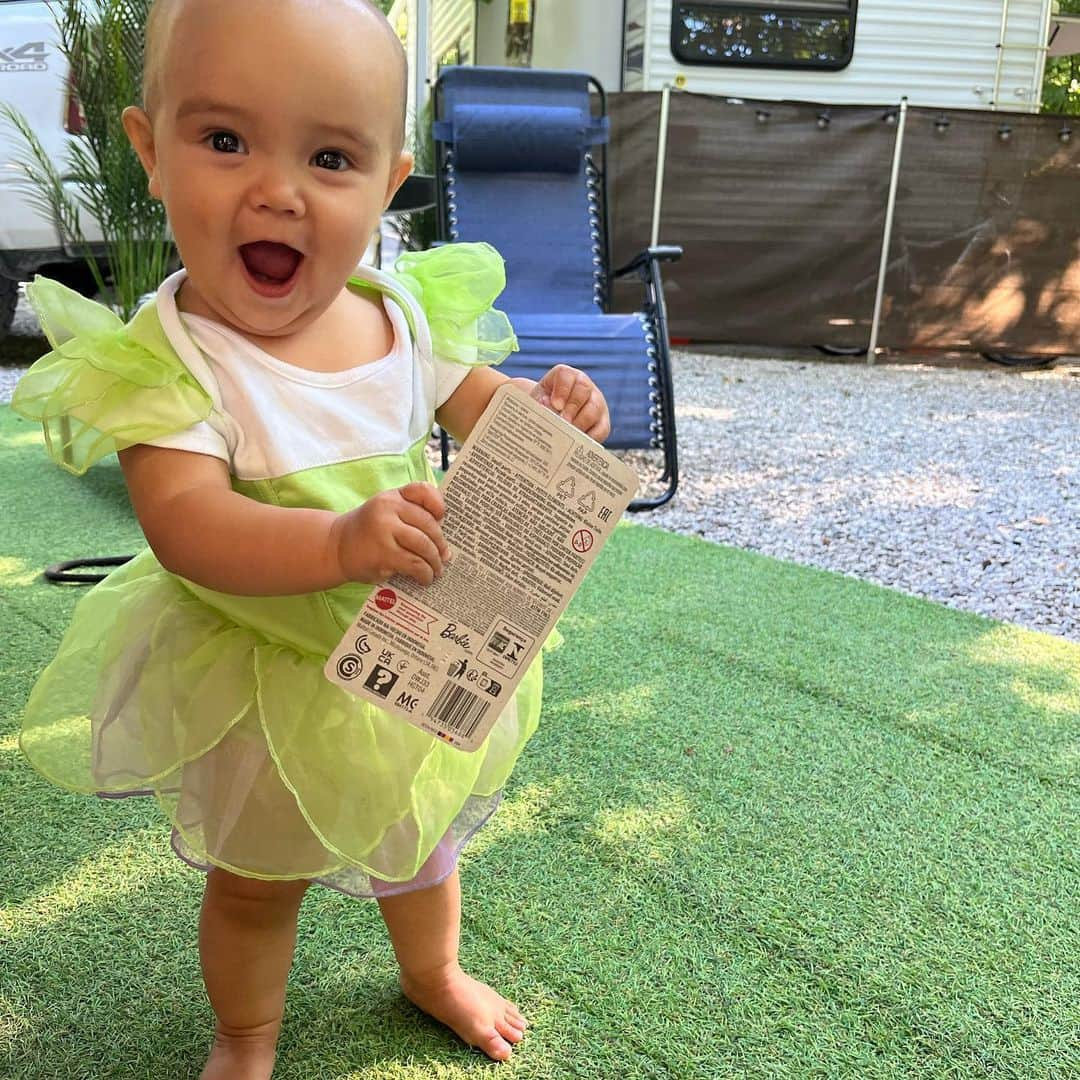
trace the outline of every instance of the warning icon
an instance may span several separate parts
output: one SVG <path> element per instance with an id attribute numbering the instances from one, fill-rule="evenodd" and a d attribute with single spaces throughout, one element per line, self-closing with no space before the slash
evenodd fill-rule
<path id="1" fill-rule="evenodd" d="M 573 549 L 580 554 L 584 554 L 592 548 L 594 540 L 593 534 L 587 529 L 582 529 L 574 533 L 572 540 Z"/>

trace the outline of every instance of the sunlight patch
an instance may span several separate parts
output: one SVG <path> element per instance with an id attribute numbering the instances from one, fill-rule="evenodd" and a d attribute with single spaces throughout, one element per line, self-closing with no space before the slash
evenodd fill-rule
<path id="1" fill-rule="evenodd" d="M 0 912 L 0 936 L 13 939 L 31 934 L 36 935 L 63 921 L 75 913 L 82 913 L 91 908 L 100 909 L 125 896 L 145 890 L 145 883 L 159 872 L 160 853 L 147 851 L 148 839 L 160 837 L 161 829 L 155 826 L 130 834 L 120 842 L 102 847 L 84 860 L 48 889 Z"/>
<path id="2" fill-rule="evenodd" d="M 968 647 L 968 655 L 976 661 L 993 665 L 1027 663 L 1045 668 L 1050 665 L 1060 667 L 1062 674 L 1080 669 L 1080 645 L 1066 639 L 1006 623 L 1002 623 L 983 635 Z"/>
<path id="3" fill-rule="evenodd" d="M 44 436 L 41 427 L 35 429 L 10 435 L 4 436 L 2 441 L 5 446 L 14 447 L 18 447 L 39 446 L 44 444 Z"/>
<path id="4" fill-rule="evenodd" d="M 1048 718 L 1057 715 L 1072 717 L 1080 710 L 1080 645 L 1066 639 L 1008 624 L 999 624 L 969 645 L 966 652 L 973 662 L 997 669 L 1009 677 L 1009 689 L 1017 699 L 1033 711 L 1044 714 Z"/>
<path id="5" fill-rule="evenodd" d="M 0 556 L 0 586 L 15 586 L 19 587 L 31 584 L 39 577 L 39 570 L 35 568 L 30 568 L 23 559 L 7 556 Z"/>
<path id="6" fill-rule="evenodd" d="M 641 684 L 624 690 L 600 692 L 568 701 L 562 706 L 562 712 L 581 709 L 609 712 L 620 721 L 628 721 L 638 717 L 648 717 L 654 715 L 655 709 L 653 702 L 655 691 L 651 685 Z"/>
<path id="7" fill-rule="evenodd" d="M 480 853 L 507 836 L 531 834 L 544 831 L 546 823 L 550 823 L 552 811 L 571 802 L 570 782 L 564 778 L 559 778 L 549 784 L 532 783 L 518 790 L 511 796 L 504 796 L 497 811 L 488 825 L 477 832 L 469 842 L 467 849 L 471 856 Z"/>
<path id="8" fill-rule="evenodd" d="M 526 833 L 541 828 L 551 809 L 567 803 L 570 792 L 569 782 L 564 778 L 560 778 L 549 784 L 530 784 L 516 791 L 513 796 L 502 801 L 496 818 L 503 833 Z"/>
<path id="9" fill-rule="evenodd" d="M 690 802 L 684 791 L 658 793 L 656 802 L 642 806 L 630 806 L 601 810 L 591 831 L 598 841 L 619 851 L 626 856 L 642 857 L 654 862 L 666 863 L 677 850 L 685 846 L 693 812 Z"/>
<path id="10" fill-rule="evenodd" d="M 5 998 L 0 998 L 0 1047 L 12 1045 L 17 1039 L 28 1034 L 31 1029 L 31 1022 L 26 1016 L 16 1013 L 13 1003 Z"/>
<path id="11" fill-rule="evenodd" d="M 1046 713 L 1067 713 L 1074 718 L 1080 708 L 1080 682 L 1073 680 L 1071 685 L 1055 691 L 1045 690 L 1034 686 L 1022 679 L 1017 679 L 1011 687 L 1017 698 L 1035 711 Z M 1064 679 L 1069 678 L 1063 671 L 1060 676 Z"/>

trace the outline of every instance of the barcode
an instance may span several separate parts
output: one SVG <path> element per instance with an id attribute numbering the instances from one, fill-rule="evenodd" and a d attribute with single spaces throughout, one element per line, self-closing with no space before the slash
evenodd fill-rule
<path id="1" fill-rule="evenodd" d="M 429 717 L 466 738 L 472 735 L 488 710 L 490 704 L 463 687 L 448 682 L 443 688 L 428 712 Z"/>

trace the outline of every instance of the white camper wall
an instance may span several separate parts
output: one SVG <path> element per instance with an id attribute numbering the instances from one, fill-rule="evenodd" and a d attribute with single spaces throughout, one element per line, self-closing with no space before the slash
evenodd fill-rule
<path id="1" fill-rule="evenodd" d="M 994 87 L 1003 10 L 1007 1 L 1009 15 L 1003 55 L 999 109 L 1037 112 L 1043 65 L 1037 46 L 1046 44 L 1050 14 L 1050 0 L 859 0 L 854 55 L 851 65 L 841 71 L 749 68 L 679 64 L 672 55 L 670 44 L 672 0 L 647 0 L 649 23 L 646 47 L 644 89 L 658 90 L 682 76 L 687 90 L 732 96 L 816 101 L 841 104 L 880 104 L 896 102 L 906 95 L 912 105 L 989 109 Z"/>
<path id="2" fill-rule="evenodd" d="M 623 0 L 538 0 L 534 36 L 532 63 L 533 68 L 581 71 L 594 75 L 607 91 L 618 91 L 621 85 L 623 40 Z M 478 2 L 477 63 L 495 66 L 505 65 L 505 34 L 509 0 L 493 0 L 490 4 Z"/>
<path id="3" fill-rule="evenodd" d="M 627 91 L 640 91 L 646 89 L 646 65 L 648 53 L 647 44 L 649 40 L 650 6 L 647 0 L 627 0 L 626 7 L 623 67 L 623 89 Z"/>
<path id="4" fill-rule="evenodd" d="M 411 119 L 416 116 L 417 82 L 415 75 L 417 60 L 417 0 L 396 0 L 388 13 L 388 19 L 402 40 L 407 56 L 410 74 L 408 89 L 408 115 Z"/>
<path id="5" fill-rule="evenodd" d="M 460 45 L 462 53 L 462 61 L 469 64 L 476 63 L 476 0 L 435 0 L 431 4 L 431 32 L 430 77 L 434 80 L 437 76 L 441 60 L 449 51 Z"/>

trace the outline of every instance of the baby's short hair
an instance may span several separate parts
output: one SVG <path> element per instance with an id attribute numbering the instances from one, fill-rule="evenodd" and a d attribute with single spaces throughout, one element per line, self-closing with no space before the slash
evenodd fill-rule
<path id="1" fill-rule="evenodd" d="M 176 6 L 174 0 L 153 0 L 148 15 L 145 30 L 142 81 L 142 103 L 145 110 L 152 114 L 157 105 L 158 93 L 157 79 L 162 65 L 162 57 L 167 23 L 172 10 Z"/>
<path id="2" fill-rule="evenodd" d="M 143 63 L 142 94 L 144 109 L 152 116 L 159 100 L 159 90 L 158 86 L 169 28 L 172 19 L 185 0 L 152 0 L 146 23 Z M 401 118 L 399 128 L 400 135 L 399 146 L 404 144 L 408 93 L 408 62 L 401 41 L 379 5 L 372 0 L 343 0 L 347 3 L 358 3 L 363 7 L 375 14 L 395 44 L 400 58 L 401 74 Z M 234 0 L 222 0 L 222 2 L 234 2 Z"/>

